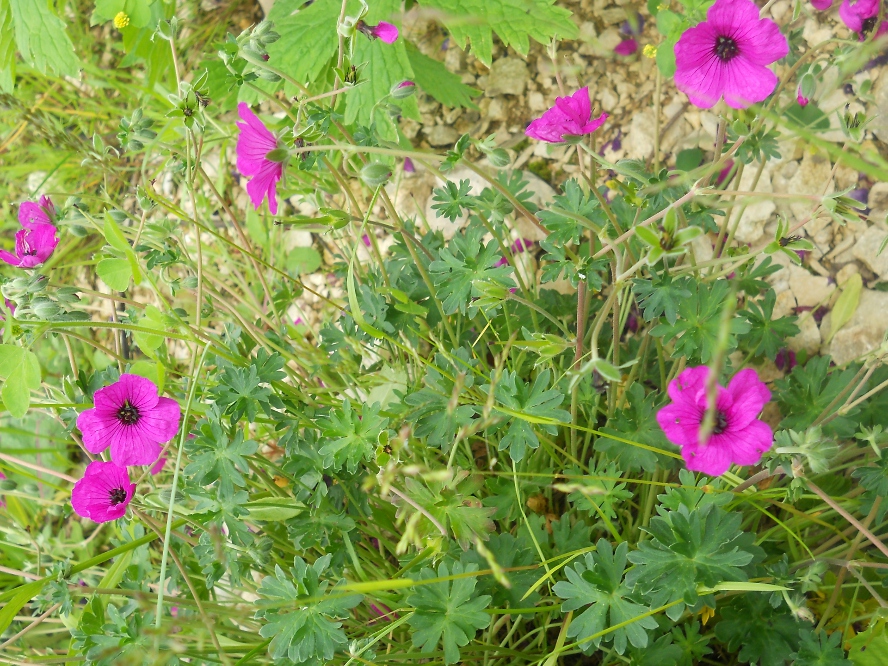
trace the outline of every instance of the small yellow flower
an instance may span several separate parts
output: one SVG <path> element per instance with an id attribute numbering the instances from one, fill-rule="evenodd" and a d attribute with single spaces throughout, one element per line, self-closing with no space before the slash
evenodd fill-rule
<path id="1" fill-rule="evenodd" d="M 652 59 L 656 57 L 657 53 L 657 47 L 651 44 L 649 44 L 644 47 L 643 52 L 644 56 Z"/>
<path id="2" fill-rule="evenodd" d="M 657 7 L 657 9 L 661 11 L 669 9 L 669 4 L 667 3 L 660 3 Z"/>
<path id="3" fill-rule="evenodd" d="M 709 619 L 713 618 L 716 610 L 704 605 L 700 612 L 701 622 L 705 626 L 709 620 Z"/>
<path id="4" fill-rule="evenodd" d="M 120 30 L 128 26 L 130 22 L 130 18 L 125 12 L 121 11 L 114 17 L 113 22 L 114 26 L 119 30 Z"/>

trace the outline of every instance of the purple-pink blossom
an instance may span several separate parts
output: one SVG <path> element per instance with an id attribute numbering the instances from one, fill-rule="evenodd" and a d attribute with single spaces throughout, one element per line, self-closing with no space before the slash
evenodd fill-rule
<path id="1" fill-rule="evenodd" d="M 717 0 L 707 13 L 707 20 L 684 32 L 675 47 L 676 66 L 675 81 L 677 88 L 686 94 L 693 104 L 701 108 L 710 108 L 723 98 L 729 107 L 744 108 L 767 98 L 775 89 L 779 78 L 767 66 L 786 56 L 789 52 L 788 43 L 776 23 L 769 19 L 759 19 L 759 7 L 751 0 Z"/>
<path id="2" fill-rule="evenodd" d="M 278 209 L 276 187 L 283 174 L 283 163 L 286 158 L 286 153 L 278 139 L 253 112 L 246 103 L 241 102 L 238 106 L 239 117 L 245 122 L 236 124 L 240 131 L 236 148 L 238 169 L 243 175 L 252 177 L 247 186 L 247 191 L 256 210 L 261 206 L 263 200 L 267 195 L 269 209 L 272 214 L 276 214 Z"/>
<path id="3" fill-rule="evenodd" d="M 52 201 L 46 196 L 41 196 L 39 203 L 28 201 L 22 203 L 19 209 L 18 219 L 23 228 L 15 233 L 15 253 L 0 249 L 0 259 L 9 265 L 25 268 L 33 268 L 45 262 L 52 255 L 59 241 L 57 228 L 53 223 L 55 219 L 56 211 Z"/>
<path id="4" fill-rule="evenodd" d="M 112 460 L 119 465 L 150 465 L 156 461 L 162 449 L 161 445 L 171 440 L 178 432 L 180 417 L 180 406 L 175 400 L 158 396 L 157 386 L 149 380 L 138 375 L 122 374 L 118 382 L 96 391 L 94 397 L 95 407 L 84 411 L 77 417 L 77 426 L 82 433 L 84 447 L 91 453 L 98 454 L 110 447 Z"/>
<path id="5" fill-rule="evenodd" d="M 732 464 L 751 465 L 758 463 L 763 452 L 772 447 L 773 433 L 770 427 L 758 418 L 764 406 L 770 399 L 770 391 L 753 369 L 745 369 L 734 375 L 726 388 L 717 384 L 715 423 L 707 441 L 701 441 L 701 427 L 707 408 L 706 382 L 711 370 L 706 365 L 685 369 L 667 388 L 672 402 L 658 411 L 657 420 L 668 439 L 678 446 L 689 470 L 700 471 L 712 476 L 718 476 L 726 472 Z"/>
<path id="6" fill-rule="evenodd" d="M 797 90 L 797 101 L 799 105 L 803 107 L 809 105 L 810 99 L 804 96 L 802 91 L 801 84 Z"/>
<path id="7" fill-rule="evenodd" d="M 637 52 L 638 48 L 638 42 L 633 38 L 623 39 L 614 49 L 614 52 L 618 54 L 618 55 L 627 56 L 631 55 Z"/>
<path id="8" fill-rule="evenodd" d="M 580 136 L 590 134 L 599 128 L 608 118 L 608 114 L 602 113 L 596 120 L 591 117 L 591 104 L 588 87 L 583 87 L 571 96 L 567 97 L 557 97 L 555 106 L 548 110 L 539 118 L 531 122 L 525 133 L 528 137 L 551 143 L 559 143 L 572 136 Z"/>
<path id="9" fill-rule="evenodd" d="M 865 40 L 875 29 L 877 37 L 888 33 L 888 21 L 882 21 L 876 30 L 880 9 L 880 0 L 859 0 L 853 3 L 849 0 L 844 0 L 839 9 L 839 16 L 848 28 L 858 34 L 860 41 Z"/>
<path id="10" fill-rule="evenodd" d="M 366 36 L 371 39 L 379 39 L 387 44 L 391 44 L 395 42 L 399 35 L 399 31 L 397 27 L 390 23 L 383 21 L 376 25 L 371 25 L 359 20 L 355 27 Z"/>
<path id="11" fill-rule="evenodd" d="M 160 456 L 156 461 L 149 470 L 151 475 L 154 476 L 158 475 L 163 469 L 167 462 L 167 456 Z"/>
<path id="12" fill-rule="evenodd" d="M 829 9 L 833 5 L 833 0 L 811 0 L 811 4 L 816 10 L 820 11 L 824 11 Z"/>
<path id="13" fill-rule="evenodd" d="M 522 253 L 531 249 L 531 248 L 535 243 L 535 241 L 528 239 L 523 239 L 519 238 L 512 243 L 511 250 L 513 255 Z M 504 256 L 494 265 L 497 267 L 508 265 L 508 260 Z"/>
<path id="14" fill-rule="evenodd" d="M 76 482 L 72 490 L 72 507 L 79 516 L 101 523 L 118 519 L 124 515 L 137 487 L 131 482 L 126 468 L 119 466 L 112 462 L 97 461 L 90 462 L 82 478 Z"/>

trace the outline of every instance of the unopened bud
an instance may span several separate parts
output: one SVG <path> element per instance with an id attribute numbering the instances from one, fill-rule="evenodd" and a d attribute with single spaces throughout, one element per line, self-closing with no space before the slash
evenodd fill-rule
<path id="1" fill-rule="evenodd" d="M 361 171 L 361 178 L 369 187 L 374 188 L 381 186 L 391 177 L 392 171 L 390 167 L 383 163 L 376 162 L 367 165 Z"/>
<path id="2" fill-rule="evenodd" d="M 413 81 L 405 80 L 393 86 L 390 92 L 391 96 L 395 99 L 404 99 L 408 98 L 414 94 L 416 89 L 416 85 Z"/>

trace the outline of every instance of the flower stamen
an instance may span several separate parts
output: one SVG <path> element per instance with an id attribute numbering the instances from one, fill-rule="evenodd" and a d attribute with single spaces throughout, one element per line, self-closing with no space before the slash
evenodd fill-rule
<path id="1" fill-rule="evenodd" d="M 125 401 L 122 407 L 118 410 L 117 415 L 118 420 L 124 424 L 129 426 L 134 425 L 138 422 L 140 416 L 139 412 L 129 401 Z"/>
<path id="2" fill-rule="evenodd" d="M 727 429 L 728 423 L 727 417 L 723 411 L 719 410 L 716 413 L 716 417 L 715 424 L 712 431 L 714 435 L 720 435 Z"/>
<path id="3" fill-rule="evenodd" d="M 733 38 L 721 35 L 717 38 L 714 50 L 716 56 L 723 62 L 728 62 L 739 55 L 739 48 L 737 43 Z"/>
<path id="4" fill-rule="evenodd" d="M 109 496 L 112 507 L 118 505 L 126 501 L 127 492 L 121 487 L 111 489 Z"/>

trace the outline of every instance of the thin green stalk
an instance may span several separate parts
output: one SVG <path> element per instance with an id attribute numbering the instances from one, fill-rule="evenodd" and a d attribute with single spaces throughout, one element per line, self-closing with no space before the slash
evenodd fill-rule
<path id="1" fill-rule="evenodd" d="M 210 349 L 210 345 L 205 345 L 192 375 L 183 419 L 181 423 L 181 429 L 172 485 L 164 538 L 164 542 L 158 587 L 158 596 L 155 623 L 155 627 L 159 629 L 161 625 L 163 612 L 163 599 L 165 586 L 167 559 L 170 546 L 170 536 L 172 528 L 176 494 L 184 446 L 188 431 L 188 421 L 190 417 L 191 409 L 198 382 L 196 382 L 202 370 L 205 358 Z"/>

